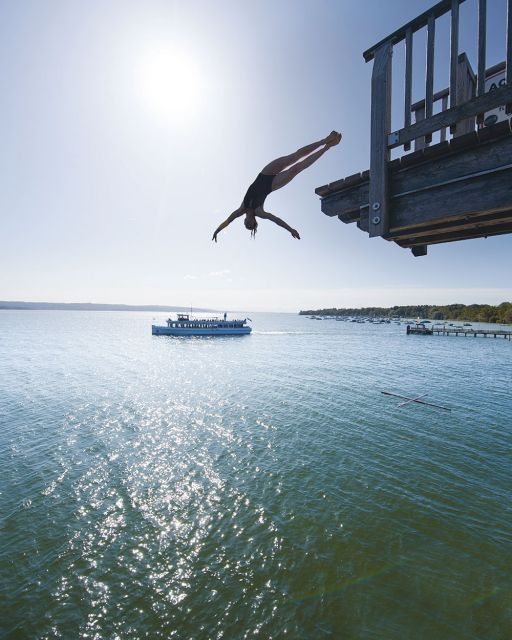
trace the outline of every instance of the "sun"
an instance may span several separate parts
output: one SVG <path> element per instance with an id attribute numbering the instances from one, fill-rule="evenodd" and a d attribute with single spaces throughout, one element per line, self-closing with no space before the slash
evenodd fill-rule
<path id="1" fill-rule="evenodd" d="M 172 122 L 188 120 L 194 117 L 199 111 L 204 98 L 204 84 L 203 75 L 197 61 L 190 55 L 185 52 L 167 47 L 159 47 L 149 51 L 142 57 L 139 67 L 139 77 L 141 96 L 147 108 L 155 115 L 167 121 Z"/>

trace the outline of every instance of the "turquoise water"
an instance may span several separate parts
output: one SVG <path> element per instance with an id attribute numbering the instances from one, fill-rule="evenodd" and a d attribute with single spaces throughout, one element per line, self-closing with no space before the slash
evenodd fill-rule
<path id="1" fill-rule="evenodd" d="M 152 313 L 5 312 L 0 313 L 0 537 L 0 635 L 4 638 L 165 638 L 190 639 L 237 638 L 448 639 L 508 639 L 512 637 L 511 385 L 512 342 L 501 339 L 405 336 L 405 326 L 315 321 L 294 315 L 252 314 L 254 330 L 250 337 L 176 338 L 151 336 Z M 416 395 L 452 408 L 450 413 L 419 405 L 397 406 L 400 400 L 381 395 L 380 390 Z"/>

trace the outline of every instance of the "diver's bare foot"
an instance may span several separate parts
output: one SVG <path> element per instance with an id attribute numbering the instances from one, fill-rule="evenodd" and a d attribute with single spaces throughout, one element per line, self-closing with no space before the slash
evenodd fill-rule
<path id="1" fill-rule="evenodd" d="M 338 132 L 333 132 L 328 138 L 326 144 L 329 147 L 339 144 L 342 138 L 342 134 Z"/>
<path id="2" fill-rule="evenodd" d="M 327 145 L 328 145 L 332 142 L 334 138 L 337 134 L 337 132 L 333 130 L 330 134 L 323 139 L 323 143 Z"/>

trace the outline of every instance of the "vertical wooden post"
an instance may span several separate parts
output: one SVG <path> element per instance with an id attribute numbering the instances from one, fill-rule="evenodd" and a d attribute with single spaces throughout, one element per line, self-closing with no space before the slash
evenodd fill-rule
<path id="1" fill-rule="evenodd" d="M 412 56 L 413 38 L 412 29 L 410 28 L 406 31 L 405 45 L 406 49 L 405 72 L 405 101 L 404 126 L 408 128 L 411 124 L 411 114 L 412 92 Z M 403 150 L 408 151 L 410 148 L 410 143 L 406 143 Z"/>
<path id="2" fill-rule="evenodd" d="M 473 98 L 476 92 L 476 78 L 466 54 L 464 53 L 459 55 L 457 73 L 457 105 L 463 104 Z M 471 132 L 475 130 L 475 118 L 471 117 L 457 123 L 457 129 L 454 135 L 456 137 Z"/>
<path id="3" fill-rule="evenodd" d="M 424 136 L 414 139 L 414 151 L 418 151 L 425 148 L 427 146 L 425 142 L 425 137 Z M 425 108 L 424 104 L 415 111 L 415 123 L 425 119 Z"/>
<path id="4" fill-rule="evenodd" d="M 442 142 L 446 140 L 447 134 L 447 128 L 443 127 L 440 132 L 440 141 Z M 442 111 L 443 111 L 447 110 L 448 106 L 448 95 L 447 97 L 446 95 L 442 97 Z"/>
<path id="5" fill-rule="evenodd" d="M 426 119 L 430 118 L 433 114 L 434 62 L 435 25 L 435 18 L 434 14 L 430 14 L 428 18 L 427 29 L 427 46 L 426 69 L 425 107 L 425 117 Z M 425 138 L 425 141 L 428 145 L 432 140 L 432 134 L 428 134 Z"/>
<path id="6" fill-rule="evenodd" d="M 388 173 L 388 163 L 390 155 L 388 145 L 388 135 L 391 129 L 391 82 L 392 60 L 392 43 L 388 41 L 380 46 L 375 52 L 372 76 L 371 131 L 370 172 L 369 199 L 369 237 L 383 236 L 388 230 L 389 224 Z"/>
<path id="7" fill-rule="evenodd" d="M 486 6 L 487 0 L 478 0 L 478 55 L 477 78 L 477 96 L 482 96 L 485 92 L 485 81 L 486 59 Z M 477 114 L 477 124 L 483 124 L 484 114 Z"/>
<path id="8" fill-rule="evenodd" d="M 507 7 L 507 25 L 506 48 L 506 82 L 508 86 L 512 85 L 512 0 L 508 0 Z M 508 114 L 512 113 L 512 104 L 506 104 L 506 113 Z"/>
<path id="9" fill-rule="evenodd" d="M 459 0 L 452 0 L 451 15 L 450 49 L 450 107 L 455 107 L 457 104 L 457 78 L 458 56 L 459 26 Z M 456 130 L 456 125 L 452 125 L 450 129 L 452 135 Z"/>

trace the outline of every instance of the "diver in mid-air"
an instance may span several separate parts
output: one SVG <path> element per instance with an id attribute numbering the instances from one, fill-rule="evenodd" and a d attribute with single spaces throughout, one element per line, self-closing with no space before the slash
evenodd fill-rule
<path id="1" fill-rule="evenodd" d="M 290 182 L 295 176 L 318 160 L 329 148 L 338 144 L 342 137 L 341 133 L 332 131 L 326 138 L 306 146 L 287 156 L 281 157 L 271 162 L 264 167 L 255 180 L 249 187 L 240 207 L 236 210 L 223 222 L 217 227 L 212 238 L 216 243 L 218 233 L 229 225 L 232 221 L 245 214 L 244 224 L 254 238 L 258 225 L 256 217 L 269 220 L 289 231 L 294 238 L 300 239 L 299 233 L 280 218 L 264 210 L 263 206 L 266 198 L 270 193 L 281 188 Z"/>

